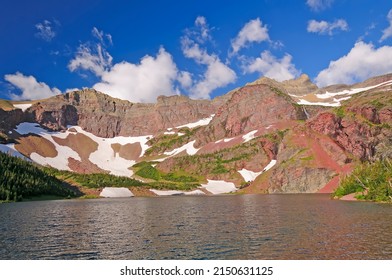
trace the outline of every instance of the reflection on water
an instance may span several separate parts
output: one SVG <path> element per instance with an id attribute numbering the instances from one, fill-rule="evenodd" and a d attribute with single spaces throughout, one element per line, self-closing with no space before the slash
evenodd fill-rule
<path id="1" fill-rule="evenodd" d="M 28 202 L 5 204 L 0 205 L 0 259 L 392 259 L 392 205 L 368 203 L 333 201 L 324 195 L 237 195 L 233 196 L 141 198 Z"/>

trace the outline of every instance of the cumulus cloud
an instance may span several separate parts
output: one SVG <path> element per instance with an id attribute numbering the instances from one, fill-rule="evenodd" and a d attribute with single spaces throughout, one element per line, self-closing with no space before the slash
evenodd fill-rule
<path id="1" fill-rule="evenodd" d="M 177 79 L 179 82 L 182 88 L 187 89 L 189 89 L 192 85 L 193 81 L 192 80 L 192 74 L 189 72 L 185 71 L 181 71 L 178 75 Z"/>
<path id="2" fill-rule="evenodd" d="M 71 72 L 79 70 L 87 71 L 91 72 L 101 80 L 92 87 L 97 90 L 116 98 L 124 99 L 133 102 L 155 102 L 158 95 L 172 95 L 177 94 L 177 90 L 173 87 L 176 81 L 185 86 L 189 84 L 190 74 L 183 72 L 179 73 L 171 55 L 161 46 L 156 56 L 147 55 L 142 58 L 139 63 L 132 63 L 125 61 L 119 63 L 113 64 L 113 58 L 107 50 L 108 47 L 113 44 L 111 35 L 103 32 L 94 27 L 91 33 L 97 42 L 88 42 L 84 43 L 79 46 L 74 58 L 69 62 L 68 67 Z"/>
<path id="3" fill-rule="evenodd" d="M 328 67 L 320 72 L 315 79 L 318 86 L 325 86 L 333 84 L 350 84 L 370 78 L 370 77 L 392 72 L 392 46 L 384 46 L 376 49 L 373 44 L 360 41 L 355 44 L 348 54 L 334 61 L 331 61 Z"/>
<path id="4" fill-rule="evenodd" d="M 227 65 L 221 61 L 217 54 L 212 53 L 208 53 L 207 49 L 202 46 L 198 43 L 203 35 L 203 28 L 197 24 L 198 20 L 196 20 L 194 25 L 199 28 L 199 30 L 195 30 L 191 33 L 187 31 L 185 36 L 181 39 L 182 50 L 185 57 L 192 59 L 198 64 L 206 67 L 205 71 L 199 79 L 195 81 L 190 81 L 191 77 L 187 80 L 189 89 L 190 97 L 197 99 L 209 99 L 212 91 L 218 88 L 226 86 L 236 80 L 237 76 L 235 72 Z M 207 24 L 204 18 L 203 24 Z"/>
<path id="5" fill-rule="evenodd" d="M 308 22 L 307 31 L 311 33 L 316 33 L 324 35 L 326 34 L 330 36 L 332 36 L 333 35 L 335 30 L 348 31 L 349 28 L 347 22 L 343 19 L 338 19 L 333 22 L 321 21 L 311 20 Z"/>
<path id="6" fill-rule="evenodd" d="M 135 102 L 155 102 L 157 97 L 160 95 L 172 95 L 176 94 L 173 84 L 177 78 L 178 72 L 176 65 L 173 60 L 171 55 L 162 48 L 161 47 L 156 57 L 154 57 L 148 55 L 142 58 L 139 64 L 133 64 L 125 61 L 116 64 L 101 73 L 101 81 L 93 86 L 97 90 L 105 93 L 117 98 L 128 100 Z"/>
<path id="7" fill-rule="evenodd" d="M 94 27 L 92 31 L 93 36 L 99 41 L 97 42 L 88 42 L 84 43 L 79 46 L 77 51 L 75 57 L 69 62 L 68 67 L 71 72 L 73 72 L 79 69 L 90 71 L 97 76 L 102 76 L 112 65 L 112 57 L 106 49 L 108 42 L 111 46 L 112 40 L 110 34 L 106 34 Z"/>
<path id="8" fill-rule="evenodd" d="M 288 54 L 284 55 L 280 60 L 274 56 L 268 51 L 265 51 L 261 53 L 260 57 L 251 60 L 243 66 L 244 70 L 248 73 L 252 73 L 257 72 L 264 76 L 274 79 L 278 81 L 282 81 L 292 79 L 297 77 L 300 73 L 292 62 L 292 56 Z"/>
<path id="9" fill-rule="evenodd" d="M 210 93 L 214 90 L 218 88 L 223 87 L 235 81 L 237 77 L 235 72 L 226 65 L 219 60 L 220 59 L 215 59 L 214 61 L 207 65 L 207 69 L 203 76 L 201 80 L 197 82 L 191 90 L 190 98 L 201 99 L 210 99 Z"/>
<path id="10" fill-rule="evenodd" d="M 309 7 L 314 11 L 320 11 L 325 9 L 331 6 L 334 0 L 307 0 L 306 2 Z"/>
<path id="11" fill-rule="evenodd" d="M 262 24 L 261 20 L 259 18 L 252 20 L 245 24 L 238 34 L 235 39 L 232 40 L 231 44 L 232 50 L 231 55 L 238 53 L 241 48 L 246 47 L 247 44 L 255 42 L 259 43 L 263 41 L 269 41 L 268 28 Z"/>
<path id="12" fill-rule="evenodd" d="M 56 95 L 61 94 L 60 90 L 56 88 L 51 88 L 46 84 L 42 82 L 38 82 L 35 77 L 31 76 L 26 76 L 19 72 L 14 73 L 16 74 L 8 74 L 4 76 L 5 80 L 21 91 L 21 94 L 16 94 L 14 93 L 10 94 L 10 98 L 14 100 L 31 100 L 42 99 L 50 97 Z"/>
<path id="13" fill-rule="evenodd" d="M 45 20 L 41 23 L 37 23 L 34 27 L 38 30 L 37 31 L 35 34 L 35 36 L 49 42 L 56 36 L 56 32 L 55 32 L 53 24 L 49 20 Z M 55 25 L 59 25 L 59 21 L 55 21 Z"/>
<path id="14" fill-rule="evenodd" d="M 380 42 L 381 42 L 388 38 L 392 36 L 392 9 L 391 9 L 388 14 L 387 17 L 388 22 L 389 20 L 389 27 L 387 27 L 387 28 L 383 30 L 383 34 L 380 40 Z"/>

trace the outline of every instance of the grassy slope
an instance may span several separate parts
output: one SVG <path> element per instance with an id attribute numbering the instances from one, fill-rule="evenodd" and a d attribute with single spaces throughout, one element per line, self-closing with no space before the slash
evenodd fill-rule
<path id="1" fill-rule="evenodd" d="M 358 166 L 351 174 L 347 176 L 341 181 L 340 185 L 332 195 L 336 197 L 341 197 L 349 194 L 356 193 L 356 198 L 380 202 L 392 202 L 392 162 L 388 159 L 384 160 L 380 160 L 373 163 L 364 163 Z"/>
<path id="2" fill-rule="evenodd" d="M 354 171 L 349 175 L 343 178 L 340 183 L 338 188 L 334 191 L 333 196 L 340 198 L 345 195 L 356 193 L 356 198 L 366 200 L 377 201 L 392 202 L 392 167 L 391 160 L 387 157 L 384 159 L 379 159 L 371 163 L 367 162 L 358 164 Z M 357 94 L 343 104 L 341 107 L 334 109 L 334 113 L 341 118 L 348 117 L 357 120 L 370 127 L 387 130 L 391 130 L 391 124 L 387 123 L 379 124 L 372 123 L 360 115 L 352 113 L 349 109 L 355 107 L 361 108 L 371 106 L 378 111 L 382 109 L 387 109 L 392 107 L 392 91 L 379 91 L 375 90 Z"/>
<path id="3" fill-rule="evenodd" d="M 2 109 L 6 111 L 14 109 L 14 107 L 9 101 L 0 99 L 0 109 Z"/>

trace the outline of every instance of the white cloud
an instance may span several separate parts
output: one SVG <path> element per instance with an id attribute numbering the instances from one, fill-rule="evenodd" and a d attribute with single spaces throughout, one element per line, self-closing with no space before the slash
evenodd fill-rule
<path id="1" fill-rule="evenodd" d="M 334 32 L 334 30 L 337 30 L 348 31 L 349 28 L 347 22 L 343 19 L 338 19 L 333 22 L 321 21 L 311 20 L 308 22 L 307 31 L 312 33 L 325 34 L 332 36 Z"/>
<path id="2" fill-rule="evenodd" d="M 249 73 L 259 72 L 262 75 L 274 79 L 278 81 L 282 81 L 292 79 L 298 76 L 300 73 L 292 62 L 292 55 L 286 54 L 283 58 L 279 59 L 274 56 L 268 51 L 265 51 L 261 53 L 260 57 L 253 59 L 245 65 L 243 66 L 245 71 Z"/>
<path id="3" fill-rule="evenodd" d="M 35 77 L 31 76 L 26 76 L 19 72 L 14 73 L 16 74 L 8 74 L 4 76 L 5 80 L 10 83 L 17 88 L 21 90 L 22 94 L 13 94 L 15 93 L 10 94 L 11 99 L 16 100 L 31 100 L 42 99 L 50 97 L 56 95 L 61 94 L 60 90 L 56 88 L 51 88 L 46 84 L 42 82 L 38 82 Z"/>
<path id="4" fill-rule="evenodd" d="M 101 44 L 106 45 L 107 43 L 111 45 L 113 44 L 112 37 L 110 34 L 107 34 L 102 31 L 99 30 L 95 27 L 93 27 L 92 31 L 92 35 L 99 40 Z"/>
<path id="5" fill-rule="evenodd" d="M 45 20 L 41 23 L 37 23 L 34 27 L 38 30 L 37 31 L 35 34 L 35 36 L 49 42 L 56 36 L 56 32 L 54 31 L 53 26 L 51 22 L 47 20 Z M 56 24 L 59 24 L 57 23 L 59 22 L 55 21 Z"/>
<path id="6" fill-rule="evenodd" d="M 206 49 L 202 48 L 196 41 L 200 41 L 197 36 L 198 32 L 191 33 L 187 32 L 181 41 L 183 53 L 185 57 L 192 59 L 198 64 L 206 66 L 206 70 L 205 71 L 199 80 L 193 82 L 192 87 L 188 84 L 190 96 L 191 98 L 200 99 L 209 99 L 212 91 L 218 88 L 226 86 L 235 81 L 237 77 L 235 72 L 228 66 L 222 62 L 216 54 L 209 54 Z M 199 33 L 203 34 L 203 29 L 201 28 Z M 198 26 L 196 19 L 195 25 Z"/>
<path id="7" fill-rule="evenodd" d="M 315 79 L 318 86 L 325 86 L 333 84 L 350 84 L 364 80 L 370 77 L 392 72 L 392 46 L 384 46 L 377 49 L 373 44 L 360 41 L 355 44 L 348 54 L 334 61 L 331 61 L 328 67 L 320 72 Z"/>
<path id="8" fill-rule="evenodd" d="M 159 53 L 154 57 L 148 55 L 142 58 L 139 64 L 133 64 L 125 61 L 116 64 L 103 72 L 101 76 L 101 81 L 93 86 L 97 90 L 105 93 L 117 98 L 128 100 L 135 102 L 155 102 L 157 97 L 160 95 L 174 95 L 176 93 L 173 87 L 173 83 L 177 78 L 178 71 L 176 65 L 173 60 L 171 55 L 162 48 L 160 48 Z"/>
<path id="9" fill-rule="evenodd" d="M 389 20 L 389 27 L 387 27 L 387 28 L 383 30 L 383 34 L 380 40 L 380 42 L 381 42 L 388 38 L 392 36 L 392 9 L 391 9 L 388 14 L 387 17 L 388 22 Z"/>
<path id="10" fill-rule="evenodd" d="M 183 88 L 187 89 L 191 87 L 193 82 L 192 79 L 192 74 L 186 71 L 181 71 L 178 75 L 177 79 L 182 87 Z"/>
<path id="11" fill-rule="evenodd" d="M 200 99 L 210 99 L 210 93 L 214 90 L 218 88 L 223 87 L 235 81 L 237 77 L 235 72 L 230 68 L 219 60 L 220 59 L 215 59 L 212 63 L 208 64 L 207 69 L 203 76 L 203 79 L 197 82 L 194 86 L 190 91 L 191 95 L 190 96 L 191 98 Z"/>
<path id="12" fill-rule="evenodd" d="M 247 44 L 255 42 L 259 43 L 263 41 L 269 41 L 268 27 L 264 26 L 263 26 L 261 21 L 258 17 L 257 19 L 252 20 L 245 24 L 243 28 L 241 29 L 236 38 L 232 40 L 231 44 L 232 48 L 232 53 L 230 54 L 236 54 L 241 48 L 246 47 Z"/>
<path id="13" fill-rule="evenodd" d="M 99 41 L 96 43 L 89 42 L 81 44 L 78 49 L 74 58 L 69 62 L 68 67 L 71 72 L 73 72 L 79 69 L 90 71 L 97 76 L 102 76 L 112 65 L 112 57 L 106 49 L 107 42 L 112 45 L 112 39 L 110 34 L 106 34 L 102 31 L 99 31 L 95 26 L 92 30 L 93 36 Z"/>
<path id="14" fill-rule="evenodd" d="M 204 41 L 211 39 L 210 33 L 210 29 L 207 23 L 206 18 L 202 16 L 198 16 L 195 21 L 195 26 L 199 28 L 200 28 L 200 32 L 199 41 L 203 42 Z"/>
<path id="15" fill-rule="evenodd" d="M 307 5 L 314 11 L 320 11 L 325 9 L 329 7 L 330 7 L 334 0 L 307 0 Z"/>
<path id="16" fill-rule="evenodd" d="M 68 67 L 71 72 L 73 72 L 79 69 L 87 70 L 93 73 L 98 76 L 102 76 L 104 72 L 110 68 L 112 64 L 112 57 L 101 44 L 97 44 L 91 47 L 89 44 L 83 44 L 78 47 L 77 53 L 74 58 L 69 62 Z"/>
<path id="17" fill-rule="evenodd" d="M 185 72 L 179 73 L 171 55 L 161 47 L 156 57 L 146 55 L 141 59 L 139 64 L 135 64 L 125 61 L 113 65 L 113 59 L 105 47 L 113 44 L 111 34 L 106 34 L 94 27 L 91 34 L 99 41 L 94 44 L 89 42 L 80 45 L 74 58 L 69 62 L 68 66 L 69 70 L 73 72 L 80 69 L 91 72 L 101 79 L 92 87 L 97 90 L 107 94 L 113 97 L 131 101 L 132 102 L 155 102 L 158 95 L 173 95 L 178 93 L 173 84 L 177 81 L 184 86 L 189 85 L 191 77 L 189 73 Z"/>

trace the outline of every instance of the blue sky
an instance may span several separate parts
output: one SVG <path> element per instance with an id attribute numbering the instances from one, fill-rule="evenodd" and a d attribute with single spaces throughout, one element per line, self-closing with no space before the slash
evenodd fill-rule
<path id="1" fill-rule="evenodd" d="M 93 87 L 112 96 L 137 102 L 154 102 L 159 95 L 183 94 L 195 98 L 212 98 L 266 75 L 279 81 L 295 78 L 302 74 L 308 74 L 312 80 L 320 86 L 338 83 L 354 83 L 376 75 L 392 72 L 392 2 L 384 0 L 280 0 L 204 1 L 178 0 L 144 1 L 90 1 L 41 1 L 14 0 L 3 3 L 0 12 L 0 35 L 2 39 L 0 46 L 0 98 L 19 100 L 44 98 L 70 90 L 86 87 Z"/>

